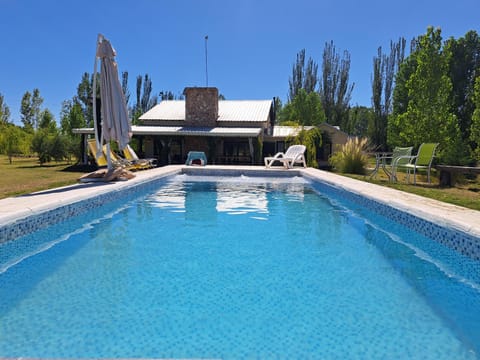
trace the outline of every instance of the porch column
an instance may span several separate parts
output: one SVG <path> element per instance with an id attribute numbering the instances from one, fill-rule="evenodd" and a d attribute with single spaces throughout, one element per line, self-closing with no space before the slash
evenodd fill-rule
<path id="1" fill-rule="evenodd" d="M 83 165 L 87 165 L 88 161 L 88 157 L 87 142 L 86 136 L 85 134 L 81 134 L 81 152 L 82 156 L 81 163 Z"/>

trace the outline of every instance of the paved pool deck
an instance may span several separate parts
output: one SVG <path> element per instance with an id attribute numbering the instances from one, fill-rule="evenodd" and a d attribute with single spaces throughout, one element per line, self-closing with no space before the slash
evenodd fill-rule
<path id="1" fill-rule="evenodd" d="M 156 178 L 175 174 L 183 171 L 199 173 L 222 171 L 230 171 L 247 175 L 253 172 L 268 175 L 302 175 L 366 197 L 432 222 L 438 225 L 462 231 L 480 239 L 480 212 L 382 186 L 361 181 L 321 170 L 311 168 L 286 170 L 279 168 L 266 169 L 262 166 L 219 166 L 211 165 L 204 167 L 189 167 L 182 165 L 172 165 L 153 169 L 137 172 L 135 178 L 127 181 L 82 183 L 0 200 L 0 227 L 8 225 L 27 217 L 65 205 L 71 204 L 110 191 L 120 191 L 126 187 L 130 187 Z"/>

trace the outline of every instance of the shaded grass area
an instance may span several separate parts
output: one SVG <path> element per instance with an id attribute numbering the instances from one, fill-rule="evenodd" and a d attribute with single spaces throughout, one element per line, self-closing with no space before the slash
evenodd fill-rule
<path id="1" fill-rule="evenodd" d="M 0 154 L 0 199 L 2 198 L 24 194 L 77 183 L 80 176 L 96 169 L 89 166 L 80 166 L 65 162 L 53 162 L 40 166 L 38 159 L 33 157 L 29 158 L 15 157 L 11 165 L 7 157 Z"/>

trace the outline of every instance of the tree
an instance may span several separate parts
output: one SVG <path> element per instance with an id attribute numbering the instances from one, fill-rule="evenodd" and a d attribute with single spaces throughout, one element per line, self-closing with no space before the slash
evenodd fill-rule
<path id="1" fill-rule="evenodd" d="M 292 121 L 301 125 L 318 125 L 321 123 L 325 122 L 325 115 L 322 106 L 319 94 L 316 92 L 307 93 L 305 89 L 300 89 L 294 99 L 285 106 L 281 112 L 280 117 L 280 121 Z"/>
<path id="2" fill-rule="evenodd" d="M 386 150 L 387 144 L 387 133 L 388 117 L 392 111 L 392 94 L 395 74 L 398 70 L 399 64 L 403 62 L 406 41 L 403 37 L 396 43 L 390 42 L 390 55 L 383 54 L 382 47 L 378 47 L 378 55 L 373 60 L 372 100 L 373 116 L 372 120 L 369 124 L 368 130 L 368 134 L 371 144 L 381 149 Z"/>
<path id="3" fill-rule="evenodd" d="M 162 91 L 159 93 L 159 97 L 160 101 L 169 100 L 175 100 L 176 98 L 173 92 L 171 91 Z M 219 100 L 224 100 L 223 95 L 220 94 L 219 96 Z"/>
<path id="4" fill-rule="evenodd" d="M 429 27 L 426 34 L 419 37 L 417 50 L 409 56 L 415 57 L 416 67 L 404 85 L 408 93 L 407 111 L 391 118 L 396 128 L 399 132 L 396 140 L 401 142 L 391 145 L 402 145 L 409 144 L 417 147 L 424 142 L 437 142 L 441 144 L 440 157 L 447 163 L 458 163 L 464 161 L 463 156 L 459 153 L 462 148 L 460 133 L 455 116 L 452 111 L 452 84 L 448 73 L 449 53 L 442 51 L 441 29 Z"/>
<path id="5" fill-rule="evenodd" d="M 4 100 L 4 96 L 0 93 L 0 126 L 9 123 L 10 114 L 10 110 Z"/>
<path id="6" fill-rule="evenodd" d="M 74 99 L 70 101 L 66 101 L 62 104 L 61 117 L 61 133 L 64 137 L 65 141 L 65 146 L 67 155 L 70 160 L 70 155 L 74 155 L 77 159 L 81 159 L 82 154 L 81 151 L 81 138 L 75 135 L 72 130 L 75 128 L 81 128 L 86 126 L 86 122 L 84 116 L 81 105 L 77 98 L 74 97 Z"/>
<path id="7" fill-rule="evenodd" d="M 297 55 L 295 64 L 293 66 L 292 75 L 289 79 L 289 89 L 288 100 L 291 101 L 295 98 L 298 93 L 299 89 L 304 89 L 308 93 L 316 91 L 318 79 L 317 73 L 318 71 L 318 66 L 311 57 L 308 60 L 305 68 L 305 49 L 302 49 Z"/>
<path id="8" fill-rule="evenodd" d="M 362 137 L 366 137 L 369 126 L 372 126 L 373 118 L 373 109 L 363 106 L 358 106 L 358 105 L 351 108 L 349 112 L 349 120 L 344 130 L 350 135 Z"/>
<path id="9" fill-rule="evenodd" d="M 44 129 L 52 133 L 57 131 L 56 122 L 52 113 L 47 109 L 46 109 L 41 112 L 39 119 L 38 128 L 39 129 Z"/>
<path id="10" fill-rule="evenodd" d="M 326 116 L 326 120 L 329 124 L 336 125 L 343 127 L 348 120 L 349 105 L 354 84 L 349 84 L 350 56 L 349 51 L 344 51 L 342 59 L 337 53 L 333 41 L 326 43 L 323 54 L 322 73 L 322 77 L 319 91 L 324 111 Z"/>
<path id="11" fill-rule="evenodd" d="M 387 142 L 390 146 L 402 144 L 403 140 L 401 137 L 402 127 L 398 122 L 398 116 L 406 112 L 407 110 L 409 99 L 409 91 L 407 87 L 407 82 L 416 70 L 417 66 L 417 59 L 415 55 L 416 52 L 418 39 L 413 39 L 410 44 L 410 56 L 406 57 L 398 66 L 398 70 L 395 77 L 395 86 L 393 92 L 393 102 L 392 106 L 393 112 L 387 121 Z"/>
<path id="12" fill-rule="evenodd" d="M 83 115 L 87 125 L 92 127 L 94 126 L 93 121 L 93 76 L 86 72 L 82 76 L 81 81 L 77 88 L 77 95 L 76 97 L 82 106 Z M 97 88 L 96 91 L 96 97 L 99 102 L 100 96 L 100 82 L 99 75 L 97 72 L 97 79 L 96 84 Z"/>
<path id="13" fill-rule="evenodd" d="M 61 112 L 61 119 L 60 123 L 61 127 L 61 133 L 70 136 L 74 135 L 72 130 L 75 128 L 81 128 L 87 126 L 81 104 L 78 100 L 78 98 L 74 97 L 73 100 L 65 101 L 63 102 Z"/>
<path id="14" fill-rule="evenodd" d="M 462 139 L 465 143 L 469 142 L 472 116 L 475 109 L 474 96 L 475 79 L 480 73 L 480 36 L 474 31 L 469 31 L 461 38 L 457 40 L 450 38 L 446 43 L 445 48 L 451 52 L 451 56 L 449 64 L 450 68 L 450 77 L 452 81 L 453 91 L 453 111 L 457 118 L 459 127 L 462 135 Z"/>
<path id="15" fill-rule="evenodd" d="M 274 97 L 273 100 L 273 114 L 271 114 L 271 116 L 273 115 L 276 123 L 279 121 L 279 118 L 283 108 L 283 105 L 281 99 L 278 97 Z"/>
<path id="16" fill-rule="evenodd" d="M 32 131 L 38 127 L 38 123 L 41 109 L 41 106 L 43 102 L 43 98 L 41 98 L 39 89 L 35 88 L 31 94 L 28 90 L 23 96 L 21 102 L 21 110 L 20 108 L 21 116 L 21 120 L 24 125 L 24 128 L 28 131 Z"/>
<path id="17" fill-rule="evenodd" d="M 158 100 L 157 96 L 151 96 L 152 90 L 152 81 L 146 73 L 143 80 L 141 75 L 137 76 L 136 89 L 136 103 L 133 109 L 133 119 L 132 123 L 135 124 L 138 122 L 139 117 L 150 109 L 157 104 Z M 143 82 L 143 87 L 141 86 Z"/>
<path id="18" fill-rule="evenodd" d="M 480 161 L 480 75 L 476 78 L 475 82 L 473 100 L 475 108 L 472 116 L 472 120 L 470 132 L 470 141 L 474 144 L 473 149 L 473 155 L 478 164 Z"/>
<path id="19" fill-rule="evenodd" d="M 13 124 L 8 123 L 6 124 L 0 125 L 0 153 L 7 155 L 9 159 L 9 163 L 12 164 L 14 156 L 20 154 L 25 154 L 26 144 L 29 140 L 29 134 L 25 133 L 25 131 L 19 127 Z"/>
<path id="20" fill-rule="evenodd" d="M 32 150 L 37 153 L 41 166 L 45 163 L 49 162 L 53 159 L 57 161 L 64 159 L 67 155 L 67 151 L 66 142 L 63 136 L 58 131 L 53 114 L 47 109 L 41 112 L 38 129 L 36 130 L 32 140 Z"/>
<path id="21" fill-rule="evenodd" d="M 122 90 L 124 94 L 126 103 L 128 107 L 128 105 L 130 97 L 130 92 L 128 88 L 128 72 L 124 71 L 126 72 L 122 72 Z"/>

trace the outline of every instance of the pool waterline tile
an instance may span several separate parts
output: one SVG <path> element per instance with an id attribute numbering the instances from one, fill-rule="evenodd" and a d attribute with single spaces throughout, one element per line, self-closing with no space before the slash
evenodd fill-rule
<path id="1" fill-rule="evenodd" d="M 382 215 L 388 217 L 476 260 L 480 260 L 480 212 L 445 203 L 400 191 L 368 183 L 313 168 L 288 170 L 278 169 L 268 169 L 258 166 L 221 166 L 189 167 L 181 165 L 174 165 L 135 173 L 135 178 L 125 182 L 79 184 L 17 197 L 0 200 L 0 243 L 12 240 L 45 227 L 62 221 L 70 217 L 100 206 L 106 202 L 116 199 L 129 193 L 134 193 L 138 187 L 153 186 L 169 176 L 182 173 L 189 175 L 222 176 L 302 176 L 320 187 L 325 186 L 343 196 Z"/>

